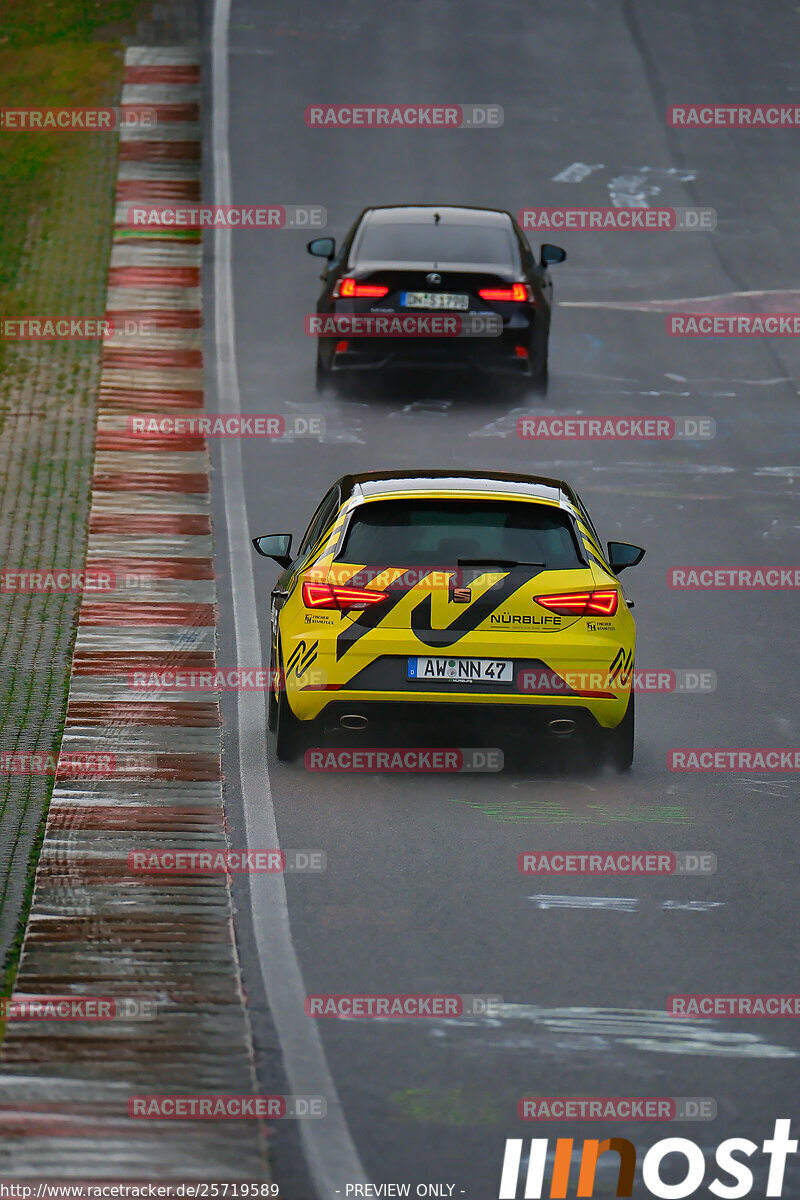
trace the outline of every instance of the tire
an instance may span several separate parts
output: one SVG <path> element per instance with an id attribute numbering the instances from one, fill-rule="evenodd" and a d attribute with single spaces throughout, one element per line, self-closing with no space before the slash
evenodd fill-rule
<path id="1" fill-rule="evenodd" d="M 545 332 L 539 371 L 536 376 L 532 379 L 531 384 L 532 390 L 541 395 L 546 395 L 549 381 L 549 325 Z"/>
<path id="2" fill-rule="evenodd" d="M 274 647 L 270 656 L 270 685 L 267 698 L 267 724 L 270 731 L 275 732 L 277 725 L 278 712 L 277 697 L 277 691 L 273 684 L 274 677 L 277 670 L 276 663 L 277 659 Z"/>
<path id="3" fill-rule="evenodd" d="M 329 378 L 329 373 L 322 364 L 318 352 L 317 356 L 315 370 L 315 389 L 318 393 L 324 391 L 328 384 Z"/>
<path id="4" fill-rule="evenodd" d="M 276 755 L 279 761 L 286 762 L 292 761 L 298 757 L 305 747 L 306 737 L 303 725 L 295 716 L 290 707 L 285 688 L 282 688 L 278 694 L 276 708 Z"/>
<path id="5" fill-rule="evenodd" d="M 624 772 L 630 769 L 634 755 L 635 729 L 635 696 L 631 693 L 625 715 L 620 723 L 615 729 L 606 732 L 606 761 L 619 772 Z"/>
<path id="6" fill-rule="evenodd" d="M 326 390 L 330 390 L 337 394 L 340 391 L 341 383 L 341 376 L 340 372 L 335 372 L 330 368 L 325 366 L 318 348 L 317 353 L 315 369 L 315 388 L 316 392 L 320 393 Z"/>
<path id="7" fill-rule="evenodd" d="M 549 380 L 549 369 L 546 361 L 540 372 L 531 382 L 531 390 L 538 395 L 546 395 L 548 390 Z"/>

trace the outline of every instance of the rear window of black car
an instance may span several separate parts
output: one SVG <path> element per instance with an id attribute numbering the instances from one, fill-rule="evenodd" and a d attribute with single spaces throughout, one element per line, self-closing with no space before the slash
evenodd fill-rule
<path id="1" fill-rule="evenodd" d="M 570 519 L 563 511 L 553 506 L 525 501 L 462 501 L 411 499 L 368 502 L 357 509 L 351 519 L 343 546 L 337 557 L 339 561 L 370 566 L 456 566 L 458 559 L 491 559 L 543 563 L 554 569 L 577 568 L 585 565 L 579 553 Z"/>
<path id="2" fill-rule="evenodd" d="M 408 223 L 369 223 L 362 229 L 355 247 L 356 261 L 414 262 L 434 265 L 445 264 L 490 264 L 510 268 L 516 264 L 516 256 L 510 231 L 498 226 L 488 226 L 444 223 L 436 224 Z"/>

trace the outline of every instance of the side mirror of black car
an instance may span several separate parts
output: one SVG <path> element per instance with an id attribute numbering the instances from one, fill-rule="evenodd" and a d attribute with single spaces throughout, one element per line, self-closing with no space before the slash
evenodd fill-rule
<path id="1" fill-rule="evenodd" d="M 565 261 L 567 257 L 566 252 L 560 247 L 546 243 L 541 245 L 540 251 L 541 261 L 541 265 L 547 266 L 560 263 Z"/>
<path id="2" fill-rule="evenodd" d="M 335 256 L 335 239 L 328 237 L 322 237 L 310 241 L 307 245 L 308 253 L 314 256 L 325 258 L 331 261 Z"/>
<path id="3" fill-rule="evenodd" d="M 269 534 L 252 539 L 254 547 L 260 555 L 274 559 L 279 565 L 285 568 L 291 564 L 292 560 L 290 554 L 292 539 L 292 534 Z"/>
<path id="4" fill-rule="evenodd" d="M 637 565 L 643 558 L 646 552 L 643 548 L 628 543 L 612 541 L 607 543 L 608 555 L 608 560 L 614 574 L 619 575 L 625 568 Z"/>

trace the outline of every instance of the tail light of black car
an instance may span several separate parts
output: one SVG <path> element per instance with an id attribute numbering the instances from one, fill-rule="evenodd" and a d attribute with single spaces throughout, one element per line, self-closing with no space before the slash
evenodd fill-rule
<path id="1" fill-rule="evenodd" d="M 366 283 L 362 283 L 353 278 L 346 277 L 336 281 L 333 292 L 333 298 L 368 298 L 377 299 L 386 296 L 389 291 L 389 287 L 385 285 Z"/>
<path id="2" fill-rule="evenodd" d="M 518 282 L 506 287 L 491 287 L 479 289 L 478 294 L 482 300 L 492 302 L 534 302 L 534 294 L 532 288 L 526 283 Z"/>

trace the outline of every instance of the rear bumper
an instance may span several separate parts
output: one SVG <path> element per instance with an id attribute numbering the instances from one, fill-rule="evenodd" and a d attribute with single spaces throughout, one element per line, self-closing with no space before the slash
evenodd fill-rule
<path id="1" fill-rule="evenodd" d="M 285 682 L 288 703 L 299 721 L 315 720 L 328 709 L 345 704 L 355 713 L 366 705 L 393 705 L 395 712 L 441 713 L 444 709 L 463 714 L 469 705 L 495 713 L 516 711 L 530 721 L 539 709 L 556 708 L 564 714 L 583 709 L 604 729 L 616 728 L 625 715 L 630 694 L 636 632 L 630 615 L 623 605 L 615 617 L 606 622 L 572 620 L 567 628 L 550 632 L 531 632 L 523 625 L 503 632 L 483 630 L 464 632 L 455 642 L 445 629 L 413 632 L 402 624 L 378 626 L 363 633 L 354 621 L 308 624 L 308 613 L 301 624 L 283 611 L 280 631 L 282 662 L 290 665 Z M 408 676 L 409 657 L 504 660 L 511 663 L 509 680 Z"/>
<path id="2" fill-rule="evenodd" d="M 549 313 L 521 306 L 505 316 L 502 333 L 498 336 L 430 337 L 426 336 L 384 337 L 319 337 L 319 358 L 325 369 L 334 373 L 379 371 L 390 369 L 424 369 L 428 370 L 468 368 L 477 372 L 502 373 L 519 377 L 537 375 L 541 370 L 546 353 Z M 353 302 L 337 302 L 333 313 L 348 315 L 352 312 Z M 335 350 L 344 342 L 348 343 L 346 350 Z M 473 317 L 486 313 L 472 313 Z"/>
<path id="3" fill-rule="evenodd" d="M 551 729 L 551 722 L 573 721 L 575 735 L 591 736 L 605 727 L 585 704 L 578 702 L 569 706 L 544 702 L 536 704 L 494 706 L 487 720 L 487 706 L 467 697 L 456 706 L 444 702 L 437 696 L 423 701 L 372 699 L 362 701 L 337 699 L 326 707 L 319 720 L 319 733 L 329 733 L 342 728 L 341 717 L 362 716 L 368 724 L 358 732 L 359 742 L 386 745 L 404 744 L 401 739 L 408 735 L 430 747 L 460 745 L 491 746 L 487 738 L 509 736 L 562 737 L 574 731 Z"/>
<path id="4" fill-rule="evenodd" d="M 546 722 L 552 712 L 572 717 L 576 713 L 586 713 L 597 726 L 614 729 L 624 717 L 630 694 L 629 687 L 619 688 L 612 694 L 592 695 L 570 689 L 556 690 L 549 686 L 542 690 L 524 691 L 526 678 L 540 679 L 550 669 L 542 663 L 535 664 L 526 659 L 515 663 L 515 685 L 474 685 L 466 688 L 444 683 L 434 690 L 426 683 L 396 679 L 383 681 L 378 678 L 380 664 L 376 663 L 342 686 L 329 683 L 320 672 L 306 685 L 289 677 L 287 681 L 287 695 L 292 710 L 299 719 L 306 721 L 321 718 L 327 727 L 329 713 L 365 714 L 371 709 L 408 715 L 415 713 L 428 729 L 433 713 L 452 713 L 458 722 L 470 707 L 487 714 L 523 717 L 527 723 Z M 396 658 L 398 677 L 402 659 Z"/>
<path id="5" fill-rule="evenodd" d="M 462 369 L 493 374 L 499 373 L 522 378 L 535 374 L 540 367 L 532 358 L 531 348 L 526 344 L 496 339 L 501 345 L 477 347 L 465 339 L 416 339 L 416 345 L 409 339 L 401 345 L 396 341 L 390 344 L 356 345 L 353 338 L 347 351 L 331 353 L 326 365 L 334 374 L 347 373 L 365 373 L 392 370 L 457 370 Z M 519 344 L 523 344 L 528 352 L 528 357 L 519 356 L 515 347 Z"/>

